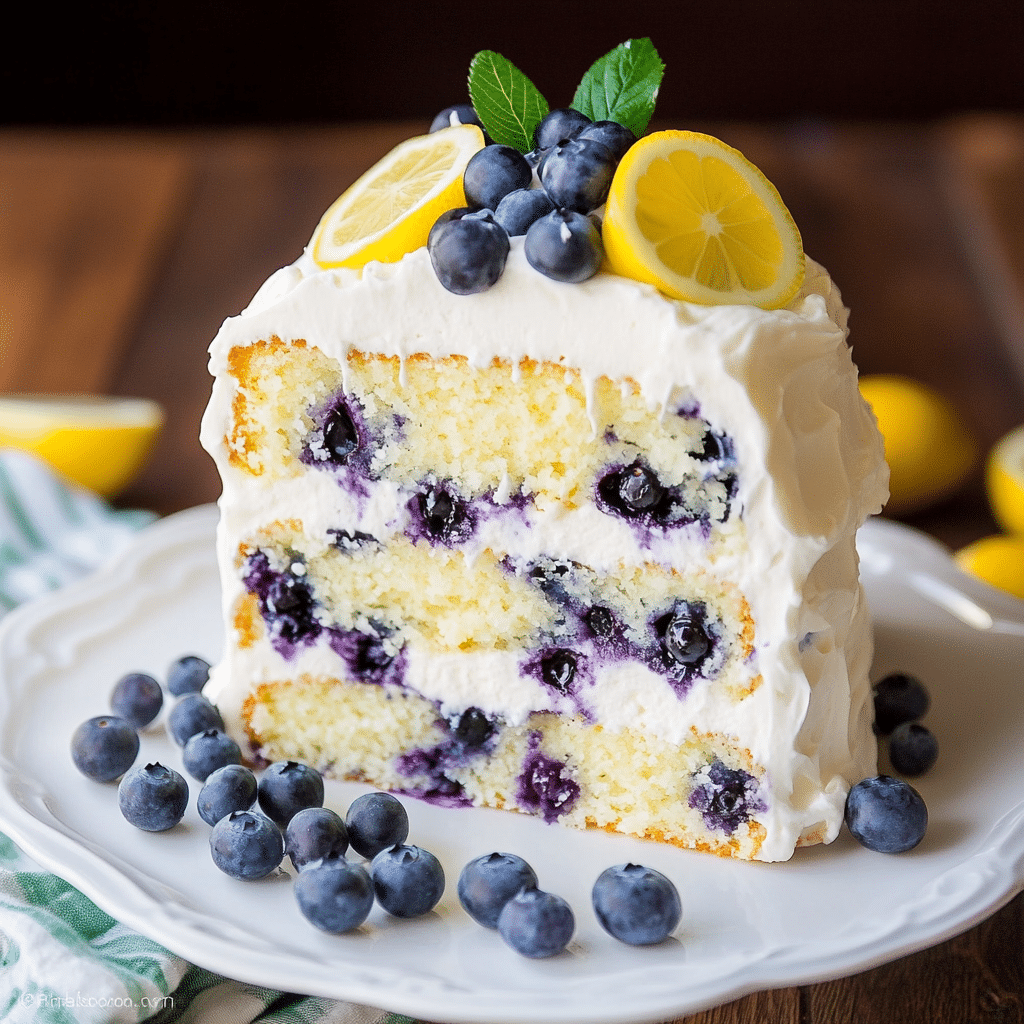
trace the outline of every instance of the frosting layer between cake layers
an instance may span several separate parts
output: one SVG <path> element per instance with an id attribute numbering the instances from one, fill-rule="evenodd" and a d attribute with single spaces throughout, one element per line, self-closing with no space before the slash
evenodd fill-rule
<path id="1" fill-rule="evenodd" d="M 554 283 L 528 266 L 517 238 L 500 281 L 485 293 L 457 297 L 440 286 L 422 248 L 395 264 L 322 272 L 306 257 L 271 276 L 242 314 L 226 321 L 209 349 L 214 388 L 200 436 L 223 474 L 218 543 L 228 644 L 206 690 L 234 732 L 267 758 L 297 757 L 329 771 L 453 803 L 488 803 L 743 857 L 781 861 L 798 845 L 835 838 L 849 784 L 876 770 L 869 681 L 870 625 L 858 574 L 855 531 L 885 501 L 886 477 L 880 434 L 858 391 L 840 296 L 823 269 L 809 262 L 805 286 L 788 308 L 706 307 L 669 300 L 648 286 L 602 272 L 582 285 Z"/>

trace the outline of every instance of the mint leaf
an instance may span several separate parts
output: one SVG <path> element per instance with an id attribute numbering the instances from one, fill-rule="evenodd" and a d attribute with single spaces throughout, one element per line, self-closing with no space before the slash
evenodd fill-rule
<path id="1" fill-rule="evenodd" d="M 594 120 L 613 120 L 629 128 L 638 136 L 642 135 L 651 119 L 664 70 L 664 66 L 650 38 L 628 40 L 594 62 L 583 78 L 576 91 L 572 107 Z"/>
<path id="2" fill-rule="evenodd" d="M 524 154 L 533 148 L 533 135 L 536 125 L 549 111 L 548 103 L 528 78 L 503 56 L 493 51 L 483 50 L 474 56 L 469 68 L 469 92 L 472 103 L 488 133 L 495 142 L 514 147 Z"/>

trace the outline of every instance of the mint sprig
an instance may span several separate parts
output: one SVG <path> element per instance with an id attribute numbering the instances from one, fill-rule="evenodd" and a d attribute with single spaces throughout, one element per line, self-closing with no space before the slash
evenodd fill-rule
<path id="1" fill-rule="evenodd" d="M 471 102 L 488 133 L 495 142 L 514 147 L 524 154 L 533 148 L 533 133 L 537 125 L 549 111 L 548 103 L 529 79 L 507 59 L 494 51 L 484 50 L 474 56 L 469 68 L 469 90 Z"/>
<path id="2" fill-rule="evenodd" d="M 664 66 L 651 40 L 646 38 L 632 39 L 618 46 L 596 61 L 588 70 L 577 89 L 571 106 L 593 120 L 612 120 L 630 128 L 637 137 L 641 136 L 650 122 L 664 71 Z"/>

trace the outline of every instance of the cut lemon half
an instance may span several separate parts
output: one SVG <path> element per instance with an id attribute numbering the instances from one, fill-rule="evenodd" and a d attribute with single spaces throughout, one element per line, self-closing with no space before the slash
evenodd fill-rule
<path id="1" fill-rule="evenodd" d="M 995 518 L 1004 529 L 1016 535 L 1024 535 L 1024 425 L 1004 436 L 991 450 L 986 461 L 985 482 L 988 499 Z"/>
<path id="2" fill-rule="evenodd" d="M 1024 599 L 1024 536 L 994 535 L 978 540 L 957 551 L 954 556 L 955 561 L 962 570 L 986 582 L 1019 598 Z"/>
<path id="3" fill-rule="evenodd" d="M 859 382 L 861 394 L 872 408 L 884 440 L 885 454 L 890 470 L 890 497 L 885 507 L 887 515 L 898 516 L 913 513 L 949 496 L 964 484 L 976 462 L 978 447 L 975 437 L 957 408 L 940 392 L 920 381 L 897 374 L 862 375 Z"/>
<path id="4" fill-rule="evenodd" d="M 359 268 L 371 261 L 392 262 L 426 244 L 430 229 L 442 212 L 465 205 L 463 173 L 471 157 L 485 145 L 482 131 L 474 124 L 456 126 L 402 142 L 357 180 L 326 210 L 311 240 L 312 259 L 323 268 L 344 267 Z"/>
<path id="5" fill-rule="evenodd" d="M 804 279 L 804 255 L 799 231 L 772 183 L 738 151 L 711 136 L 685 131 L 661 131 L 642 138 L 628 150 L 616 170 L 609 193 L 603 224 L 603 239 L 609 264 L 617 274 L 652 284 L 671 297 L 708 305 L 751 304 L 770 310 L 786 305 L 798 291 Z"/>
<path id="6" fill-rule="evenodd" d="M 123 489 L 143 466 L 158 436 L 164 421 L 163 411 L 157 403 L 143 399 L 95 396 L 15 395 L 0 397 L 0 446 L 20 449 L 40 457 L 62 476 L 105 497 L 112 497 Z"/>

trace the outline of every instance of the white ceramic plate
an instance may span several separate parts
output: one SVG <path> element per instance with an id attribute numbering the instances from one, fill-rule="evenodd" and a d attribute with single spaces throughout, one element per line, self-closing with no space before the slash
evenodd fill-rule
<path id="1" fill-rule="evenodd" d="M 117 810 L 115 786 L 92 783 L 73 770 L 68 753 L 69 736 L 81 720 L 106 711 L 109 690 L 121 673 L 142 669 L 162 678 L 170 661 L 187 652 L 216 658 L 221 644 L 213 539 L 216 511 L 206 506 L 171 517 L 144 531 L 129 552 L 99 574 L 9 615 L 0 633 L 0 824 L 30 855 L 80 888 L 106 911 L 192 961 L 233 978 L 281 989 L 350 1000 L 429 1019 L 500 1024 L 657 1021 L 691 1013 L 751 991 L 824 980 L 870 967 L 964 931 L 1006 902 L 1023 886 L 1024 812 L 1019 780 L 1024 769 L 1024 703 L 1019 698 L 1019 676 L 1024 654 L 1024 605 L 960 575 L 943 548 L 920 534 L 880 520 L 866 524 L 860 540 L 865 578 L 877 623 L 876 677 L 897 668 L 920 674 L 934 695 L 927 721 L 940 739 L 939 764 L 917 784 L 930 807 L 929 833 L 919 849 L 894 858 L 861 849 L 845 832 L 833 845 L 800 851 L 786 865 L 747 864 L 600 833 L 578 833 L 513 814 L 484 810 L 445 810 L 408 799 L 413 841 L 439 854 L 450 884 L 436 912 L 413 922 L 388 918 L 378 907 L 358 933 L 335 937 L 318 932 L 299 915 L 287 872 L 252 884 L 232 880 L 214 868 L 207 849 L 208 828 L 191 808 L 183 823 L 167 834 L 144 834 L 125 823 Z M 567 953 L 545 961 L 524 960 L 462 912 L 454 892 L 458 871 L 470 858 L 495 849 L 523 853 L 537 869 L 542 886 L 567 898 L 577 914 L 577 934 Z M 675 936 L 658 947 L 635 949 L 603 934 L 590 911 L 589 888 L 601 869 L 624 861 L 642 862 L 668 873 L 680 890 L 685 916 Z M 180 766 L 180 755 L 159 725 L 144 733 L 142 756 Z M 342 812 L 363 787 L 330 782 L 326 803 Z"/>

